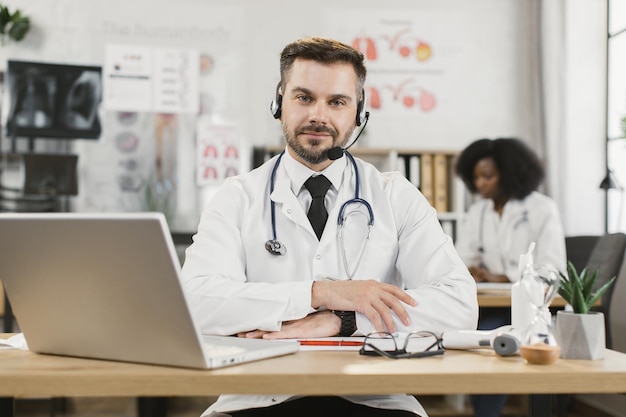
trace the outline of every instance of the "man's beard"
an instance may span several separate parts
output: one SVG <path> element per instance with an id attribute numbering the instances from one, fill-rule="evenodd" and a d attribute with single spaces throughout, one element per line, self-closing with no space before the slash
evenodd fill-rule
<path id="1" fill-rule="evenodd" d="M 308 163 L 314 165 L 322 163 L 328 159 L 328 150 L 337 143 L 338 132 L 333 128 L 325 126 L 307 126 L 296 129 L 294 134 L 290 133 L 287 125 L 283 123 L 282 126 L 283 134 L 289 147 L 301 158 Z M 307 149 L 297 140 L 297 136 L 306 132 L 323 132 L 329 134 L 333 139 L 331 147 L 324 148 L 313 140 L 310 140 L 308 144 L 312 145 L 312 149 Z M 354 127 L 347 132 L 340 142 L 340 146 L 345 145 L 352 134 L 354 130 Z"/>

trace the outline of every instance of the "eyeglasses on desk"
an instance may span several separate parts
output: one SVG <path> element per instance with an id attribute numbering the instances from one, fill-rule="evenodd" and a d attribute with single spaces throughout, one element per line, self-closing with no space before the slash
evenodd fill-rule
<path id="1" fill-rule="evenodd" d="M 430 331 L 417 331 L 406 334 L 403 341 L 397 336 L 389 332 L 375 332 L 367 334 L 364 339 L 363 344 L 359 352 L 361 355 L 378 356 L 382 356 L 393 359 L 400 359 L 419 358 L 435 356 L 444 354 L 444 350 L 441 337 Z M 411 344 L 420 344 L 427 343 L 432 340 L 423 350 L 413 351 L 408 350 Z"/>

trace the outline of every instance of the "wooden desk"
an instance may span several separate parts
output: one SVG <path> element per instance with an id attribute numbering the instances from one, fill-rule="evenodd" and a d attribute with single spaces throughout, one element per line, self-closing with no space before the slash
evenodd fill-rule
<path id="1" fill-rule="evenodd" d="M 479 289 L 477 294 L 478 296 L 478 303 L 480 307 L 511 307 L 511 291 L 508 289 Z M 567 303 L 561 296 L 557 295 L 551 304 L 551 307 L 564 307 Z M 600 305 L 599 303 L 595 305 Z"/>
<path id="2" fill-rule="evenodd" d="M 148 396 L 211 396 L 224 393 L 239 394 L 269 394 L 288 393 L 310 395 L 325 395 L 348 394 L 355 395 L 405 393 L 420 394 L 493 393 L 531 394 L 580 393 L 626 393 L 626 354 L 608 351 L 605 360 L 591 361 L 559 360 L 551 366 L 527 365 L 521 357 L 499 357 L 491 351 L 447 351 L 444 356 L 409 360 L 393 360 L 382 358 L 360 356 L 355 351 L 302 351 L 295 354 L 214 370 L 195 370 L 34 354 L 28 351 L 0 350 L 0 396 L 5 408 L 0 410 L 1 416 L 12 416 L 12 398 L 34 397 L 115 396 L 125 397 Z M 532 395 L 531 405 L 534 415 L 549 416 L 550 395 Z"/>

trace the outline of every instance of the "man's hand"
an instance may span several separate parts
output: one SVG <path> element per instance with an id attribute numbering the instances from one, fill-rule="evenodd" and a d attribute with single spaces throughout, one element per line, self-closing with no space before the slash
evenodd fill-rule
<path id="1" fill-rule="evenodd" d="M 324 306 L 330 310 L 337 310 L 354 311 L 364 314 L 371 322 L 377 331 L 383 331 L 396 332 L 393 320 L 392 311 L 406 326 L 410 325 L 410 317 L 403 304 L 404 303 L 413 306 L 417 305 L 416 301 L 404 291 L 393 285 L 371 280 L 363 281 L 357 280 L 355 281 L 314 281 L 312 288 L 312 308 L 318 308 Z"/>
<path id="2" fill-rule="evenodd" d="M 272 339 L 299 338 L 329 337 L 335 336 L 339 333 L 341 325 L 341 321 L 339 317 L 330 311 L 326 310 L 308 315 L 302 319 L 285 322 L 283 322 L 280 331 L 272 332 L 257 330 L 239 333 L 238 337 Z"/>

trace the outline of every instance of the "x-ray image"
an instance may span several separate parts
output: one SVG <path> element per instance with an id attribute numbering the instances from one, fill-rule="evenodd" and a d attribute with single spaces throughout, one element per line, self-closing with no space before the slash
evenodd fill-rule
<path id="1" fill-rule="evenodd" d="M 99 138 L 101 131 L 98 110 L 102 97 L 101 67 L 53 64 L 10 60 L 7 65 L 9 101 L 9 113 L 7 121 L 7 135 L 11 137 L 49 138 L 83 138 L 92 139 Z"/>
<path id="2" fill-rule="evenodd" d="M 102 94 L 101 89 L 100 76 L 99 72 L 84 70 L 77 78 L 72 81 L 68 91 L 64 98 L 61 113 L 61 118 L 64 125 L 71 129 L 90 129 L 93 125 L 97 116 L 98 105 Z"/>
<path id="3" fill-rule="evenodd" d="M 9 109 L 11 115 L 10 120 L 17 127 L 47 128 L 52 126 L 55 106 L 57 85 L 54 77 L 46 74 L 42 74 L 37 68 L 29 68 L 22 74 L 17 74 L 9 78 L 9 89 L 10 95 L 14 98 Z"/>

